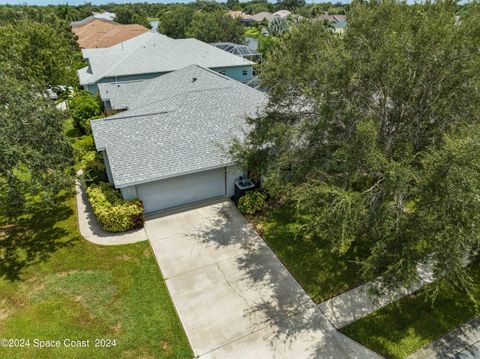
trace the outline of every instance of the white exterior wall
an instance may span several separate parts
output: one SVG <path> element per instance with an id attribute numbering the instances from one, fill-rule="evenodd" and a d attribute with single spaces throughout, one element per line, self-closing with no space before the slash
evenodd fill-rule
<path id="1" fill-rule="evenodd" d="M 136 188 L 136 186 L 129 186 L 127 187 L 121 188 L 120 191 L 122 195 L 123 199 L 128 200 L 138 199 Z"/>
<path id="2" fill-rule="evenodd" d="M 241 176 L 244 175 L 244 171 L 240 169 L 236 166 L 231 166 L 227 167 L 227 175 L 226 179 L 227 189 L 227 196 L 231 197 L 232 196 L 234 195 L 234 184 L 237 179 Z"/>
<path id="3" fill-rule="evenodd" d="M 104 161 L 107 177 L 110 184 L 113 185 L 113 179 L 110 166 L 109 163 L 107 153 L 106 151 L 102 151 L 102 154 Z"/>

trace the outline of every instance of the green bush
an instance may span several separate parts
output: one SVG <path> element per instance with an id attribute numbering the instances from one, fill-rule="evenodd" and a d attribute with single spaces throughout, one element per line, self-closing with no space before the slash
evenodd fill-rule
<path id="1" fill-rule="evenodd" d="M 84 133 L 88 134 L 91 132 L 90 127 L 90 120 L 94 118 L 98 118 L 102 113 L 102 109 L 101 102 L 99 98 L 94 96 L 86 91 L 80 91 L 69 100 L 69 110 L 72 117 L 73 121 L 75 127 L 81 129 Z"/>
<path id="2" fill-rule="evenodd" d="M 95 147 L 92 135 L 87 135 L 89 136 L 83 136 L 78 138 L 74 140 L 72 145 L 74 150 L 75 161 L 76 163 L 80 163 L 85 155 L 89 152 L 95 151 Z"/>
<path id="3" fill-rule="evenodd" d="M 93 209 L 95 215 L 98 221 L 104 230 L 110 232 L 120 232 L 143 227 L 144 223 L 144 215 L 143 204 L 138 200 L 134 200 L 126 201 L 122 199 L 120 193 L 107 183 L 103 182 L 99 184 L 94 184 L 87 188 L 87 193 L 89 201 Z"/>
<path id="4" fill-rule="evenodd" d="M 98 184 L 101 182 L 108 182 L 105 167 L 103 159 L 99 153 L 95 151 L 87 151 L 83 156 L 80 162 L 80 166 L 83 171 L 83 178 L 87 186 L 87 187 L 93 184 Z"/>
<path id="5" fill-rule="evenodd" d="M 238 208 L 242 213 L 247 214 L 253 214 L 258 211 L 262 210 L 265 206 L 266 202 L 266 196 L 263 192 L 256 191 L 247 192 L 247 193 L 239 199 L 238 204 Z"/>
<path id="6" fill-rule="evenodd" d="M 274 197 L 276 200 L 280 199 L 284 196 L 288 189 L 288 182 L 283 179 L 278 172 L 272 172 L 265 176 L 262 180 L 262 187 L 270 197 Z"/>

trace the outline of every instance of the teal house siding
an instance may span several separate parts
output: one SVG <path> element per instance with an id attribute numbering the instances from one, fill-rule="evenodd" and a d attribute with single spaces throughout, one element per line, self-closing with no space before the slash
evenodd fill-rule
<path id="1" fill-rule="evenodd" d="M 196 65 L 219 72 L 231 78 L 244 83 L 249 82 L 253 77 L 253 70 L 254 62 L 193 38 L 181 39 L 173 39 L 161 34 L 152 32 L 147 32 L 109 48 L 89 49 L 82 49 L 83 58 L 88 60 L 88 65 L 77 71 L 81 85 L 92 94 L 97 94 L 101 83 L 114 83 L 140 81 L 156 78 L 173 71 L 177 71 L 192 65 Z"/>
<path id="2" fill-rule="evenodd" d="M 253 68 L 252 64 L 247 66 L 228 67 L 222 68 L 212 68 L 212 70 L 214 70 L 226 76 L 236 80 L 244 83 L 250 81 L 253 77 Z"/>
<path id="3" fill-rule="evenodd" d="M 227 67 L 221 68 L 211 68 L 213 70 L 238 81 L 245 83 L 249 81 L 253 78 L 253 65 L 248 65 L 246 66 Z M 130 75 L 122 76 L 110 77 L 101 79 L 98 83 L 110 83 L 130 81 L 148 80 L 165 74 L 168 72 L 158 72 L 156 73 L 150 73 Z M 89 84 L 85 86 L 85 89 L 94 95 L 98 95 L 99 91 L 97 83 L 93 84 Z"/>

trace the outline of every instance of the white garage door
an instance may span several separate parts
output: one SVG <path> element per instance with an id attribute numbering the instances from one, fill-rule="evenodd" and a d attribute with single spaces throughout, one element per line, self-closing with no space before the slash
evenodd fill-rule
<path id="1" fill-rule="evenodd" d="M 149 183 L 137 185 L 137 193 L 138 197 L 143 203 L 145 208 L 145 212 L 149 212 L 161 210 L 183 205 L 211 198 L 225 195 L 225 168 L 218 168 L 220 169 L 211 170 Z"/>

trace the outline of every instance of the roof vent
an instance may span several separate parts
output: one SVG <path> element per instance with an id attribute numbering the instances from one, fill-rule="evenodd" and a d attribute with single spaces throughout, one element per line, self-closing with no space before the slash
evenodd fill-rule
<path id="1" fill-rule="evenodd" d="M 192 82 L 196 82 L 197 80 L 196 76 L 195 78 L 194 76 L 192 79 Z"/>

